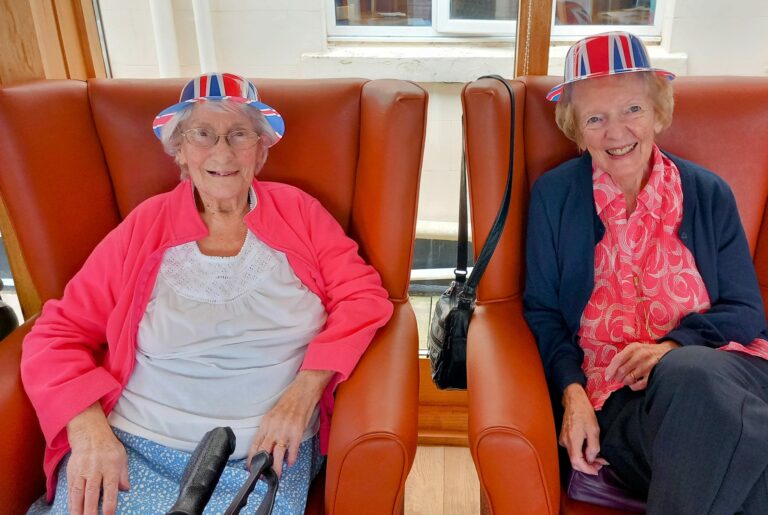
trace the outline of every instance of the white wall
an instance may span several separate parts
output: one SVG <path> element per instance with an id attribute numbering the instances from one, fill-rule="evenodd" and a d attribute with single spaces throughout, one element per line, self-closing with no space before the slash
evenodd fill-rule
<path id="1" fill-rule="evenodd" d="M 485 73 L 513 74 L 514 47 L 511 42 L 461 43 L 326 43 L 325 0 L 209 0 L 218 68 L 252 77 L 296 78 L 309 77 L 333 77 L 400 78 L 419 82 L 431 93 L 419 215 L 420 221 L 450 222 L 456 220 L 457 212 L 461 131 L 459 95 L 462 83 Z M 650 49 L 654 63 L 680 74 L 707 75 L 727 74 L 750 75 L 768 75 L 768 0 L 667 0 L 662 45 Z M 100 0 L 113 77 L 160 77 L 149 2 L 171 2 L 179 51 L 179 68 L 183 76 L 194 76 L 200 71 L 191 0 Z M 560 74 L 566 47 L 559 46 L 551 50 L 550 73 Z M 420 232 L 430 231 L 431 224 L 420 223 Z"/>
<path id="2" fill-rule="evenodd" d="M 671 8 L 672 13 L 666 17 L 662 45 L 671 52 L 685 52 L 688 57 L 688 74 L 693 75 L 768 75 L 768 2 L 764 0 L 675 0 Z"/>
<path id="3" fill-rule="evenodd" d="M 464 83 L 420 83 L 429 92 L 429 103 L 427 117 L 427 131 L 425 141 L 425 150 L 422 167 L 421 188 L 418 217 L 421 221 L 456 222 L 458 218 L 461 148 L 461 108 L 460 93 Z M 441 238 L 439 224 L 426 224 L 422 222 L 417 229 L 423 235 L 430 232 L 433 237 Z M 455 238 L 455 231 L 448 235 Z"/>
<path id="4" fill-rule="evenodd" d="M 228 70 L 252 77 L 292 78 L 301 76 L 302 54 L 321 52 L 325 47 L 325 25 L 322 0 L 210 0 L 210 9 L 218 64 L 221 70 Z M 113 77 L 160 77 L 155 48 L 155 39 L 152 29 L 150 2 L 166 2 L 172 5 L 182 75 L 191 76 L 199 73 L 199 63 L 192 4 L 192 0 L 99 0 Z"/>

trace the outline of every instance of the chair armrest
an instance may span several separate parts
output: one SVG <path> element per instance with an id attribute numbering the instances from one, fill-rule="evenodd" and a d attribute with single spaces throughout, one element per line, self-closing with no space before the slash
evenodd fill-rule
<path id="1" fill-rule="evenodd" d="M 470 324 L 468 339 L 468 372 L 469 442 L 482 488 L 487 497 L 492 513 L 557 514 L 559 510 L 560 492 L 556 438 L 549 394 L 536 344 L 523 317 L 522 303 L 520 298 L 477 306 Z"/>
<path id="2" fill-rule="evenodd" d="M 5 513 L 25 513 L 31 504 L 45 492 L 45 478 L 43 472 L 43 461 L 44 441 L 35 412 L 22 386 L 20 375 L 21 348 L 23 339 L 31 329 L 36 317 L 33 317 L 0 342 L 0 501 L 1 511 Z"/>
<path id="3" fill-rule="evenodd" d="M 332 421 L 325 490 L 325 510 L 327 514 L 340 513 L 393 514 L 401 511 L 406 478 L 414 459 L 417 443 L 418 385 L 418 336 L 415 315 L 409 302 L 395 304 L 393 316 L 386 326 L 379 330 L 349 379 L 340 385 L 337 391 Z"/>

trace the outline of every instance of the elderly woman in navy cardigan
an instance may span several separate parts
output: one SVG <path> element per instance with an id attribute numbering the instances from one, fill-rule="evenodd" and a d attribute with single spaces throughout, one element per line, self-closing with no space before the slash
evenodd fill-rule
<path id="1" fill-rule="evenodd" d="M 558 102 L 556 115 L 559 128 L 585 152 L 544 175 L 535 183 L 531 195 L 527 242 L 526 319 L 537 341 L 554 402 L 563 406 L 559 438 L 574 471 L 594 475 L 607 465 L 634 495 L 646 497 L 648 514 L 768 513 L 768 346 L 764 310 L 748 246 L 731 189 L 721 178 L 695 164 L 663 152 L 654 144 L 655 136 L 671 124 L 673 102 L 670 73 L 650 67 L 643 43 L 631 34 L 616 32 L 586 38 L 572 46 L 566 59 L 565 82 L 552 90 L 547 98 Z"/>

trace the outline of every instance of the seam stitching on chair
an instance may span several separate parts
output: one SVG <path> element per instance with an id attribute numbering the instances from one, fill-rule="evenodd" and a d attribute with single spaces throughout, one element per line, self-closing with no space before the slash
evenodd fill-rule
<path id="1" fill-rule="evenodd" d="M 539 454 L 534 446 L 528 438 L 524 436 L 520 430 L 501 426 L 493 426 L 483 430 L 478 436 L 474 448 L 479 452 L 479 447 L 485 438 L 500 433 L 506 433 L 514 435 L 529 446 L 533 450 L 533 454 L 536 460 L 538 470 L 548 509 L 548 513 L 553 514 L 553 509 L 552 496 L 547 487 L 547 483 L 544 476 L 543 468 Z M 491 508 L 491 513 L 494 513 L 492 500 L 487 496 L 488 501 Z M 482 479 L 481 467 L 476 466 L 478 474 Z M 483 484 L 481 480 L 481 485 Z"/>
<path id="2" fill-rule="evenodd" d="M 336 503 L 338 502 L 339 484 L 338 480 L 341 476 L 348 456 L 353 449 L 362 443 L 365 443 L 371 440 L 382 439 L 391 441 L 397 443 L 400 447 L 402 452 L 403 464 L 407 464 L 407 453 L 404 445 L 400 438 L 393 433 L 382 432 L 371 433 L 359 438 L 355 439 L 344 448 L 344 457 L 341 462 L 338 471 L 336 485 L 334 495 L 334 505 L 332 509 L 332 513 L 336 513 Z M 400 487 L 395 498 L 395 503 L 400 499 L 405 485 L 405 480 L 407 473 L 404 465 L 400 478 Z M 395 513 L 396 504 L 391 507 L 391 513 Z"/>

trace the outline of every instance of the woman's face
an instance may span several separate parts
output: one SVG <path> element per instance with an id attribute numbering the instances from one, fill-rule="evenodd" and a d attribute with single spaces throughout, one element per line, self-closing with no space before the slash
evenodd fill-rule
<path id="1" fill-rule="evenodd" d="M 205 199 L 222 202 L 244 198 L 262 162 L 263 154 L 266 150 L 261 141 L 247 149 L 236 149 L 229 145 L 224 136 L 238 130 L 250 131 L 254 129 L 248 117 L 241 113 L 211 108 L 207 103 L 194 105 L 192 113 L 181 129 L 185 131 L 200 128 L 221 136 L 216 144 L 209 148 L 202 148 L 189 143 L 186 138 L 182 138 L 182 143 L 178 155 L 179 164 L 186 167 L 194 186 Z"/>
<path id="2" fill-rule="evenodd" d="M 656 133 L 660 131 L 661 125 L 655 114 L 653 102 L 649 95 L 645 80 L 639 73 L 628 73 L 580 81 L 573 84 L 572 98 L 577 126 L 583 146 L 590 154 L 594 164 L 612 176 L 616 181 L 642 179 L 649 168 L 649 163 Z"/>

